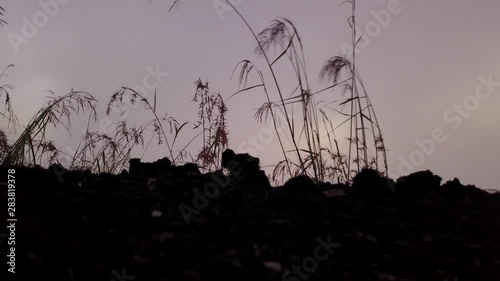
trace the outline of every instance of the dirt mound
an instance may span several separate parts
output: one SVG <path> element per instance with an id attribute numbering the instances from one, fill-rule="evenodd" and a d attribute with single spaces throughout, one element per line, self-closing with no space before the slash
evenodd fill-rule
<path id="1" fill-rule="evenodd" d="M 145 280 L 369 280 L 498 280 L 500 272 L 500 197 L 482 192 L 471 186 L 464 187 L 456 180 L 440 186 L 440 178 L 428 172 L 413 174 L 397 182 L 396 192 L 388 192 L 384 178 L 370 170 L 355 178 L 356 190 L 344 185 L 316 184 L 306 176 L 290 180 L 283 187 L 271 188 L 267 179 L 256 177 L 261 172 L 258 159 L 247 161 L 244 155 L 227 152 L 222 165 L 226 167 L 235 160 L 227 176 L 221 170 L 202 175 L 194 164 L 176 168 L 165 158 L 153 163 L 131 162 L 130 171 L 118 175 L 104 174 L 98 175 L 83 171 L 64 171 L 53 166 L 49 169 L 16 167 L 17 238 L 16 251 L 18 274 L 20 280 L 87 280 Z M 321 194 L 333 190 L 350 190 L 339 196 L 332 197 Z"/>

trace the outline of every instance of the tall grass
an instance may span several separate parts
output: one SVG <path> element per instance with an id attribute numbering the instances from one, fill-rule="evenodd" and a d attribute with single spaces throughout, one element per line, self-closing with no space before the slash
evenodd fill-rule
<path id="1" fill-rule="evenodd" d="M 187 122 L 180 123 L 173 117 L 165 116 L 159 117 L 157 111 L 157 98 L 156 91 L 152 103 L 144 96 L 130 88 L 124 87 L 119 91 L 112 95 L 107 107 L 106 114 L 110 115 L 113 107 L 118 107 L 126 103 L 133 104 L 137 102 L 141 102 L 146 110 L 152 114 L 152 119 L 139 126 L 137 130 L 141 134 L 151 126 L 159 145 L 165 144 L 171 161 L 175 165 L 186 162 L 188 156 L 190 156 L 192 162 L 198 163 L 201 168 L 206 171 L 211 171 L 216 169 L 220 169 L 220 158 L 223 150 L 227 147 L 228 141 L 227 122 L 226 118 L 227 108 L 224 101 L 219 93 L 210 93 L 208 82 L 203 83 L 201 80 L 195 81 L 196 89 L 193 101 L 198 103 L 199 110 L 197 123 Z M 176 149 L 176 143 L 182 132 L 184 132 L 188 125 L 193 125 L 193 130 L 200 130 L 180 148 Z M 195 156 L 191 155 L 188 151 L 189 146 L 199 137 L 202 137 L 202 148 Z M 149 142 L 141 157 L 145 154 L 149 146 Z"/>
<path id="2" fill-rule="evenodd" d="M 9 91 L 14 88 L 11 84 L 2 82 L 4 78 L 8 77 L 7 72 L 8 69 L 15 65 L 9 64 L 0 74 L 0 100 L 4 104 L 4 108 L 3 112 L 0 112 L 0 117 L 7 119 L 7 126 L 9 130 L 15 130 L 19 124 L 16 116 L 13 109 L 11 101 L 11 97 Z M 6 156 L 11 148 L 5 131 L 0 127 L 0 161 L 2 161 Z M 5 15 L 5 9 L 0 6 L 0 27 L 7 23 L 3 18 Z"/>
<path id="3" fill-rule="evenodd" d="M 1 128 L 0 131 L 0 160 L 4 159 L 10 149 L 10 145 L 8 142 L 7 136 L 3 130 Z"/>
<path id="4" fill-rule="evenodd" d="M 96 107 L 97 102 L 93 96 L 85 92 L 71 90 L 70 93 L 63 96 L 56 97 L 53 92 L 45 106 L 41 108 L 29 122 L 19 137 L 14 143 L 3 160 L 1 165 L 18 165 L 25 166 L 40 165 L 42 161 L 43 156 L 50 154 L 48 159 L 54 159 L 57 154 L 57 150 L 52 142 L 46 139 L 46 134 L 47 126 L 51 123 L 54 127 L 61 126 L 66 128 L 69 133 L 70 119 L 72 114 L 84 113 L 89 110 L 90 116 L 95 120 L 97 119 Z"/>
<path id="5" fill-rule="evenodd" d="M 8 77 L 7 73 L 8 69 L 15 65 L 9 64 L 0 74 L 0 99 L 3 104 L 4 102 L 4 108 L 3 112 L 0 112 L 0 117 L 7 119 L 8 129 L 15 130 L 19 125 L 17 117 L 14 112 L 12 105 L 10 92 L 13 88 L 12 84 L 2 82 L 4 78 Z"/>
<path id="6" fill-rule="evenodd" d="M 276 182 L 279 177 L 283 178 L 285 164 L 292 176 L 309 173 L 318 181 L 324 181 L 326 171 L 323 159 L 317 106 L 309 84 L 308 76 L 302 41 L 297 29 L 291 21 L 283 18 L 274 20 L 270 26 L 262 31 L 257 35 L 239 12 L 240 16 L 254 35 L 257 45 L 255 52 L 260 56 L 264 57 L 268 68 L 272 76 L 272 80 L 278 93 L 278 101 L 271 101 L 266 89 L 267 103 L 263 104 L 257 111 L 256 118 L 259 122 L 267 119 L 270 114 L 274 124 L 281 114 L 287 125 L 287 129 L 284 136 L 278 137 L 285 159 L 278 163 L 273 173 L 273 178 Z M 275 66 L 283 60 L 289 63 L 295 75 L 296 82 L 295 89 L 288 98 L 284 98 L 281 84 L 276 77 Z M 293 109 L 293 104 L 298 104 L 302 113 L 299 125 L 297 125 L 293 115 L 289 114 Z M 243 68 L 240 74 L 240 85 L 243 80 L 247 80 L 251 70 Z M 279 55 L 271 61 L 268 52 L 277 48 Z M 291 150 L 285 151 L 283 141 L 286 137 L 292 146 Z M 261 83 L 265 89 L 269 88 L 263 78 Z M 292 161 L 289 152 L 296 156 L 296 161 Z M 284 134 L 275 129 L 277 135 Z M 240 65 L 246 66 L 251 64 L 245 63 Z M 301 143 L 306 143 L 302 147 Z M 293 171 L 290 166 L 294 167 Z"/>
<path id="7" fill-rule="evenodd" d="M 2 25 L 6 24 L 8 23 L 2 18 L 5 16 L 5 12 L 6 12 L 4 8 L 0 6 L 0 26 L 4 26 Z"/>
<path id="8" fill-rule="evenodd" d="M 347 69 L 351 76 L 351 84 L 346 86 L 350 91 L 351 95 L 349 101 L 351 108 L 350 114 L 349 159 L 352 159 L 353 149 L 354 145 L 356 149 L 356 157 L 352 162 L 356 163 L 357 169 L 353 171 L 358 174 L 362 168 L 370 167 L 374 167 L 378 170 L 382 170 L 382 173 L 387 176 L 388 167 L 385 144 L 375 111 L 369 98 L 365 87 L 356 67 L 356 57 L 357 45 L 362 38 L 357 36 L 356 19 L 356 0 L 348 0 L 341 4 L 351 4 L 351 15 L 348 19 L 352 34 L 352 59 L 350 61 L 344 57 L 336 56 L 329 60 L 325 65 L 320 75 L 323 77 L 327 75 L 336 82 L 338 76 L 341 71 Z M 370 130 L 372 133 L 372 146 L 374 149 L 374 157 L 370 159 L 368 153 L 367 135 Z M 351 162 L 349 162 L 348 167 L 351 172 Z M 361 87 L 362 95 L 358 94 Z M 361 132 L 361 140 L 359 137 L 359 132 Z M 369 129 L 365 126 L 369 124 Z M 362 154 L 360 157 L 360 150 Z"/>
<path id="9" fill-rule="evenodd" d="M 284 159 L 277 164 L 273 173 L 273 179 L 283 178 L 286 171 L 292 176 L 300 174 L 310 174 L 316 181 L 333 180 L 350 182 L 354 174 L 366 167 L 373 167 L 387 174 L 387 161 L 385 148 L 380 127 L 377 120 L 373 106 L 368 97 L 366 89 L 356 67 L 354 47 L 351 61 L 344 56 L 335 56 L 326 62 L 320 72 L 320 78 L 327 79 L 331 85 L 314 93 L 310 88 L 302 40 L 296 27 L 291 21 L 285 18 L 276 19 L 266 28 L 257 34 L 246 19 L 228 0 L 225 1 L 235 11 L 253 36 L 257 45 L 255 51 L 259 57 L 263 57 L 270 74 L 271 85 L 277 90 L 277 100 L 272 100 L 269 90 L 270 86 L 261 72 L 251 60 L 243 60 L 237 66 L 240 70 L 239 80 L 240 90 L 232 96 L 258 88 L 263 88 L 267 101 L 258 109 L 255 117 L 259 122 L 266 121 L 271 117 Z M 282 61 L 288 63 L 294 74 L 295 90 L 286 99 L 283 92 L 284 86 L 278 79 L 275 68 Z M 333 88 L 343 88 L 343 93 L 350 92 L 350 97 L 332 102 L 323 101 L 315 102 L 315 96 Z M 334 133 L 345 123 L 349 124 L 348 150 L 347 155 L 341 153 L 338 136 Z M 325 107 L 345 118 L 339 125 L 334 127 L 331 114 L 317 107 L 323 103 L 328 104 L 337 103 L 338 108 Z M 352 6 L 352 14 L 349 20 L 352 31 L 353 47 L 358 43 L 355 25 L 356 1 L 348 1 Z M 254 72 L 258 73 L 260 80 L 258 84 L 247 86 L 249 75 Z M 279 132 L 276 127 L 276 122 L 281 116 L 285 120 L 287 129 L 283 132 Z M 298 124 L 292 114 L 295 104 L 299 106 L 301 114 Z M 321 142 L 320 129 L 325 127 L 327 144 Z M 272 59 L 270 54 L 272 50 L 277 50 L 278 55 Z M 289 141 L 290 150 L 285 149 L 285 138 Z M 351 108 L 349 112 L 342 112 L 346 104 Z M 372 142 L 368 140 L 368 133 L 372 131 Z"/>
<path id="10" fill-rule="evenodd" d="M 179 123 L 174 118 L 166 116 L 161 118 L 158 116 L 156 108 L 156 92 L 155 92 L 153 104 L 146 98 L 142 95 L 136 91 L 130 88 L 126 87 L 122 87 L 121 90 L 113 94 L 109 102 L 105 113 L 109 116 L 114 106 L 124 105 L 124 98 L 128 98 L 128 102 L 131 104 L 134 104 L 138 101 L 142 102 L 146 110 L 152 114 L 154 118 L 152 121 L 147 123 L 150 124 L 154 127 L 154 131 L 158 139 L 158 144 L 166 143 L 169 155 L 171 160 L 175 161 L 178 157 L 174 157 L 173 145 L 170 143 L 172 142 L 167 136 L 162 123 L 167 123 L 171 128 L 174 127 L 176 132 L 175 137 L 173 141 L 174 143 L 179 131 L 184 127 L 185 123 L 180 126 L 179 127 Z"/>
<path id="11" fill-rule="evenodd" d="M 130 154 L 133 148 L 138 145 L 144 146 L 143 132 L 145 128 L 128 127 L 126 121 L 120 121 L 113 135 L 107 134 L 96 130 L 92 131 L 87 127 L 85 134 L 72 155 L 65 155 L 70 157 L 71 160 L 66 167 L 73 170 L 77 169 L 80 170 L 88 169 L 96 173 L 119 173 L 125 166 L 130 158 Z"/>
<path id="12" fill-rule="evenodd" d="M 175 118 L 167 116 L 160 117 L 157 112 L 157 104 L 156 91 L 152 102 L 131 88 L 123 87 L 112 95 L 106 109 L 106 114 L 110 115 L 113 108 L 121 105 L 141 102 L 154 118 L 139 125 L 130 126 L 126 121 L 119 121 L 118 126 L 111 132 L 103 132 L 99 130 L 91 130 L 91 125 L 97 121 L 97 100 L 90 94 L 85 92 L 73 91 L 63 96 L 56 97 L 53 92 L 48 101 L 30 121 L 16 141 L 10 145 L 4 132 L 0 129 L 0 159 L 3 165 L 12 165 L 31 166 L 58 163 L 71 170 L 84 170 L 88 169 L 96 173 L 118 173 L 128 164 L 133 148 L 141 146 L 143 150 L 142 157 L 146 152 L 153 138 L 157 137 L 159 145 L 165 144 L 171 160 L 174 165 L 185 161 L 188 154 L 187 148 L 199 137 L 203 136 L 203 146 L 196 157 L 191 156 L 191 160 L 199 163 L 202 169 L 209 171 L 220 168 L 220 155 L 227 146 L 228 138 L 226 114 L 227 108 L 220 93 L 209 93 L 208 82 L 203 83 L 199 79 L 196 83 L 196 91 L 193 101 L 199 103 L 199 119 L 197 123 L 185 122 L 181 124 Z M 75 148 L 67 151 L 57 147 L 55 143 L 47 138 L 47 127 L 52 124 L 56 128 L 62 126 L 69 132 L 71 124 L 71 116 L 89 112 L 86 130 L 83 137 Z M 179 149 L 175 149 L 177 140 L 181 132 L 189 124 L 200 131 Z M 144 149 L 144 137 L 147 132 L 152 132 L 151 140 Z M 10 85 L 5 89 L 12 89 Z M 16 116 L 4 114 L 3 116 Z"/>
<path id="13" fill-rule="evenodd" d="M 3 165 L 23 165 L 27 166 L 42 165 L 45 159 L 48 165 L 66 159 L 65 166 L 70 169 L 89 169 L 95 172 L 119 172 L 128 161 L 132 148 L 139 144 L 144 145 L 142 133 L 151 122 L 138 128 L 127 128 L 126 122 L 121 122 L 112 135 L 97 131 L 90 131 L 90 122 L 98 120 L 96 111 L 97 103 L 96 99 L 88 93 L 71 90 L 69 94 L 56 98 L 53 93 L 46 105 L 32 118 L 19 137 L 13 144 L 9 144 L 5 132 L 0 128 L 0 159 Z M 68 153 L 57 147 L 53 141 L 46 139 L 47 126 L 51 123 L 54 127 L 63 126 L 69 131 L 70 123 L 70 116 L 84 111 L 90 111 L 86 133 L 74 151 Z M 9 91 L 13 88 L 9 83 L 0 84 L 0 99 L 4 98 L 4 112 L 0 112 L 1 117 L 8 119 L 8 127 L 15 129 L 19 124 L 12 108 L 11 99 Z M 0 6 L 0 26 L 7 23 L 3 18 L 5 10 Z M 0 75 L 0 81 L 7 76 L 6 71 L 14 65 L 9 65 Z M 145 103 L 150 106 L 148 101 L 144 99 Z M 132 89 L 122 88 L 123 91 Z M 156 116 L 155 121 L 161 120 Z"/>
<path id="14" fill-rule="evenodd" d="M 106 108 L 106 114 L 110 115 L 113 108 L 140 102 L 153 118 L 143 124 L 131 126 L 125 121 L 120 121 L 113 134 L 90 130 L 90 123 L 97 121 L 97 101 L 89 93 L 72 91 L 63 97 L 50 97 L 50 101 L 32 118 L 18 139 L 10 146 L 0 130 L 0 146 L 4 146 L 0 153 L 3 165 L 40 165 L 44 159 L 49 163 L 60 162 L 61 156 L 70 160 L 67 165 L 69 169 L 89 169 L 96 172 L 118 172 L 125 167 L 133 148 L 139 145 L 143 148 L 143 157 L 154 137 L 166 147 L 166 153 L 174 165 L 185 162 L 188 155 L 205 171 L 220 169 L 220 155 L 228 145 L 226 101 L 234 96 L 256 90 L 262 90 L 266 100 L 253 116 L 259 122 L 272 122 L 283 158 L 276 164 L 272 176 L 274 181 L 283 180 L 286 175 L 293 176 L 306 173 L 318 181 L 350 182 L 354 174 L 366 167 L 374 168 L 387 174 L 387 157 L 381 130 L 372 104 L 356 64 L 356 46 L 360 39 L 356 33 L 356 1 L 346 1 L 352 5 L 352 15 L 348 18 L 352 31 L 353 52 L 351 59 L 344 55 L 337 55 L 326 61 L 319 73 L 320 80 L 328 82 L 328 86 L 315 92 L 311 89 L 303 42 L 296 26 L 286 18 L 275 19 L 269 26 L 258 33 L 254 31 L 249 23 L 230 1 L 225 1 L 236 12 L 255 40 L 256 45 L 255 52 L 258 58 L 263 58 L 269 75 L 265 75 L 250 59 L 242 60 L 236 66 L 233 74 L 238 73 L 239 90 L 224 100 L 220 93 L 212 93 L 207 82 L 195 81 L 196 91 L 192 101 L 198 103 L 198 119 L 196 123 L 186 122 L 180 123 L 173 117 L 166 115 L 162 117 L 158 115 L 156 90 L 152 101 L 131 88 L 123 87 L 112 95 Z M 70 115 L 89 111 L 89 117 L 86 133 L 74 151 L 70 153 L 64 152 L 45 136 L 48 125 L 63 126 L 69 131 Z M 13 112 L 8 91 L 13 87 L 9 84 L 0 84 L 0 97 L 5 96 L 5 110 L 2 116 L 9 119 L 9 125 L 17 121 Z M 284 92 L 287 85 L 277 79 L 277 65 L 289 67 L 294 77 L 286 82 L 293 81 L 294 90 L 289 93 Z M 197 133 L 180 147 L 176 147 L 178 139 L 190 123 Z M 188 151 L 188 147 L 201 136 L 201 148 L 194 157 Z M 257 74 L 258 80 L 257 84 L 249 85 L 250 74 Z M 144 134 L 152 131 L 151 139 L 144 149 Z M 338 131 L 348 125 L 348 137 Z M 0 79 L 5 76 L 5 71 L 0 74 Z M 315 99 L 326 94 L 320 101 Z M 284 124 L 285 130 L 277 129 Z M 272 56 L 272 51 L 277 51 L 277 55 Z M 341 97 L 335 97 L 340 90 Z M 0 9 L 0 17 L 5 10 Z M 345 152 L 345 140 L 348 148 Z"/>
<path id="15" fill-rule="evenodd" d="M 195 82 L 196 88 L 196 92 L 192 102 L 198 102 L 199 106 L 198 117 L 199 119 L 198 124 L 195 128 L 201 127 L 203 142 L 202 147 L 197 156 L 196 161 L 204 171 L 211 171 L 221 169 L 220 165 L 222 152 L 228 145 L 228 136 L 226 115 L 228 110 L 226 105 L 220 93 L 211 93 L 210 91 L 208 82 L 203 83 L 201 79 Z"/>

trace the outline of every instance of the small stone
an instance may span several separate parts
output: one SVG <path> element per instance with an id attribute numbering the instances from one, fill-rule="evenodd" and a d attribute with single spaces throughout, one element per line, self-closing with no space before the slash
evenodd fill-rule
<path id="1" fill-rule="evenodd" d="M 281 272 L 282 270 L 282 266 L 280 262 L 272 261 L 265 261 L 263 264 L 264 266 L 277 272 Z"/>
<path id="2" fill-rule="evenodd" d="M 173 239 L 175 237 L 175 233 L 168 232 L 164 232 L 159 235 L 159 239 L 162 243 L 166 241 L 166 240 Z"/>

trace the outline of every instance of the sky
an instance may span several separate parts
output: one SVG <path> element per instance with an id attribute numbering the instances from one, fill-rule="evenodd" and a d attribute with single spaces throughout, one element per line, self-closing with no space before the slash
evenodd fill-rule
<path id="1" fill-rule="evenodd" d="M 227 98 L 238 90 L 238 82 L 230 77 L 236 64 L 243 59 L 253 60 L 260 68 L 265 69 L 264 61 L 252 53 L 256 45 L 251 34 L 236 13 L 226 10 L 221 0 L 192 1 L 186 0 L 169 12 L 172 1 L 122 0 L 96 1 L 59 0 L 23 1 L 6 0 L 1 3 L 6 11 L 5 19 L 9 24 L 0 29 L 0 68 L 14 64 L 2 82 L 12 84 L 12 103 L 22 125 L 26 123 L 46 103 L 49 89 L 57 95 L 64 95 L 72 89 L 89 92 L 98 99 L 101 118 L 111 95 L 122 86 L 134 88 L 143 85 L 156 71 L 158 110 L 182 121 L 196 121 L 197 105 L 191 101 L 195 91 L 194 82 L 199 78 L 210 81 L 211 90 Z M 357 27 L 365 35 L 356 62 L 370 96 L 386 141 L 390 174 L 394 178 L 418 171 L 429 169 L 447 181 L 456 177 L 466 184 L 473 184 L 484 189 L 500 189 L 499 162 L 500 124 L 500 36 L 498 32 L 500 4 L 497 0 L 468 1 L 464 0 L 419 1 L 403 0 L 357 1 Z M 341 46 L 351 40 L 347 18 L 350 9 L 338 0 L 301 1 L 295 0 L 233 0 L 232 2 L 256 31 L 260 31 L 278 17 L 289 18 L 295 25 L 302 38 L 311 88 L 318 90 L 329 85 L 319 79 L 320 70 L 327 59 L 345 52 Z M 266 167 L 281 160 L 276 138 L 264 145 L 250 146 L 248 140 L 270 125 L 256 123 L 253 117 L 256 110 L 266 100 L 263 92 L 256 90 L 227 100 L 230 147 L 239 152 L 253 152 Z M 54 130 L 52 137 L 60 147 L 77 145 L 87 120 L 74 117 L 71 136 L 61 130 Z M 279 65 L 279 79 L 286 89 L 293 89 L 293 75 L 287 65 Z M 139 124 L 150 117 L 141 107 L 132 109 L 127 121 Z M 152 161 L 165 156 L 164 147 L 151 147 L 147 151 L 143 160 Z M 331 100 L 339 98 L 340 93 L 328 92 L 320 99 Z M 139 157 L 142 150 L 137 150 L 132 156 Z M 9 137 L 14 140 L 18 133 L 10 133 Z M 147 92 L 150 98 L 155 90 Z"/>

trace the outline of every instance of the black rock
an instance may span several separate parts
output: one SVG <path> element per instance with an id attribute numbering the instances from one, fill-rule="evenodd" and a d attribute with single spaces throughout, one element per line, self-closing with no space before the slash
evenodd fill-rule
<path id="1" fill-rule="evenodd" d="M 324 195 L 323 191 L 319 188 L 309 176 L 305 175 L 299 175 L 301 176 L 294 177 L 288 180 L 282 188 L 286 191 L 287 194 L 292 195 L 312 194 L 317 195 Z"/>
<path id="2" fill-rule="evenodd" d="M 449 181 L 442 185 L 437 191 L 438 194 L 446 198 L 451 199 L 459 199 L 480 198 L 485 197 L 489 195 L 486 191 L 480 189 L 472 185 L 468 185 L 466 186 L 462 185 L 460 181 L 456 177 L 453 181 Z"/>
<path id="3" fill-rule="evenodd" d="M 246 153 L 244 154 L 236 154 L 232 149 L 227 149 L 222 153 L 221 166 L 224 168 L 228 169 L 230 174 L 230 178 L 237 183 L 240 187 L 245 188 L 251 187 L 259 189 L 264 188 L 270 188 L 271 186 L 269 180 L 265 174 L 265 172 L 260 169 L 260 161 L 257 157 L 253 157 Z"/>
<path id="4" fill-rule="evenodd" d="M 232 149 L 227 149 L 222 153 L 221 166 L 227 169 L 233 174 L 237 174 L 249 172 L 256 171 L 260 170 L 260 159 L 253 157 L 246 153 L 244 154 L 236 154 Z"/>
<path id="5" fill-rule="evenodd" d="M 428 196 L 433 192 L 437 191 L 441 184 L 442 178 L 433 174 L 431 171 L 427 170 L 411 174 L 407 176 L 399 178 L 396 183 L 396 194 L 400 197 L 410 199 L 424 198 Z"/>
<path id="6" fill-rule="evenodd" d="M 382 176 L 377 170 L 365 168 L 354 177 L 352 187 L 353 191 L 372 191 L 387 194 L 393 193 L 392 192 L 390 180 Z"/>
<path id="7" fill-rule="evenodd" d="M 133 175 L 142 176 L 154 177 L 160 174 L 164 173 L 172 168 L 171 161 L 166 157 L 158 160 L 152 163 L 145 163 L 141 162 L 139 158 L 134 158 L 129 160 L 129 173 Z"/>
<path id="8" fill-rule="evenodd" d="M 176 166 L 174 170 L 174 171 L 176 174 L 185 176 L 186 175 L 201 175 L 201 173 L 197 164 L 193 163 L 187 163 L 181 166 Z"/>

